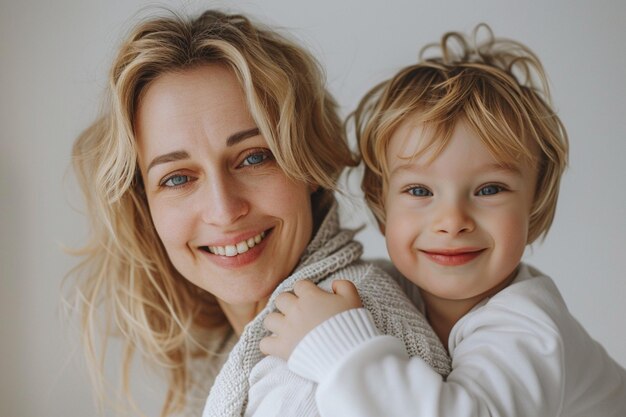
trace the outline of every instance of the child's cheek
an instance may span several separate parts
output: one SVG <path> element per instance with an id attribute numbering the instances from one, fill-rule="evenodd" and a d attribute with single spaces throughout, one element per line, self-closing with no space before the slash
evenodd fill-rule
<path id="1" fill-rule="evenodd" d="M 416 240 L 420 233 L 420 226 L 418 220 L 413 212 L 409 210 L 404 210 L 395 204 L 388 207 L 386 215 L 385 238 L 388 252 L 392 261 L 400 271 L 407 270 L 411 270 L 415 259 Z"/>

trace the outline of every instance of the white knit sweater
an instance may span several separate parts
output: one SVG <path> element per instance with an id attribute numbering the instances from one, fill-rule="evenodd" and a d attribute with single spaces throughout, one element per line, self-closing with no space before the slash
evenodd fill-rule
<path id="1" fill-rule="evenodd" d="M 294 272 L 278 286 L 270 298 L 267 305 L 244 329 L 238 341 L 217 377 L 208 397 L 202 417 L 233 417 L 242 415 L 247 405 L 250 371 L 264 357 L 259 348 L 259 341 L 268 334 L 262 323 L 267 314 L 274 309 L 274 301 L 277 295 L 283 292 L 292 290 L 294 283 L 307 278 L 328 291 L 334 279 L 347 279 L 353 281 L 358 288 L 363 304 L 371 313 L 375 326 L 381 333 L 392 335 L 403 341 L 409 355 L 420 357 L 444 377 L 450 372 L 450 360 L 444 348 L 422 315 L 411 303 L 394 280 L 376 266 L 359 261 L 362 251 L 361 245 L 353 239 L 354 232 L 340 229 L 336 204 L 329 212 L 312 241 L 307 248 Z M 323 360 L 323 357 L 316 357 L 315 352 L 311 352 L 311 360 Z"/>

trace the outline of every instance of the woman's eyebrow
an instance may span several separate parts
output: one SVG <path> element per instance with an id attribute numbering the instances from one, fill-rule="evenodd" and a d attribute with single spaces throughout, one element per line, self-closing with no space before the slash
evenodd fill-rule
<path id="1" fill-rule="evenodd" d="M 189 154 L 185 151 L 179 150 L 181 151 L 175 151 L 155 157 L 151 162 L 148 167 L 146 171 L 147 172 L 156 165 L 190 158 Z"/>
<path id="2" fill-rule="evenodd" d="M 179 151 L 175 151 L 155 157 L 151 162 L 148 167 L 146 172 L 150 171 L 150 169 L 157 165 L 191 158 L 186 151 L 180 150 Z M 248 138 L 253 137 L 259 135 L 259 129 L 256 127 L 250 129 L 235 133 L 229 136 L 226 141 L 226 146 L 232 146 Z"/>
<path id="3" fill-rule="evenodd" d="M 227 138 L 226 143 L 227 146 L 232 146 L 248 138 L 253 137 L 259 135 L 259 129 L 256 127 L 250 129 L 238 132 L 231 135 Z"/>

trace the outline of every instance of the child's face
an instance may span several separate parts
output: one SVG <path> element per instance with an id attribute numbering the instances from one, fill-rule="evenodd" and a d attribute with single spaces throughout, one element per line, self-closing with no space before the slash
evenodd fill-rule
<path id="1" fill-rule="evenodd" d="M 385 233 L 388 250 L 393 263 L 405 276 L 422 289 L 425 297 L 474 303 L 497 292 L 507 284 L 520 261 L 526 246 L 530 212 L 535 188 L 536 172 L 530 165 L 521 163 L 515 167 L 503 167 L 490 153 L 488 149 L 462 120 L 458 122 L 448 145 L 433 161 L 429 151 L 418 158 L 407 159 L 422 147 L 424 135 L 423 126 L 408 118 L 397 130 L 389 141 L 387 159 L 389 175 L 385 199 L 386 220 Z"/>

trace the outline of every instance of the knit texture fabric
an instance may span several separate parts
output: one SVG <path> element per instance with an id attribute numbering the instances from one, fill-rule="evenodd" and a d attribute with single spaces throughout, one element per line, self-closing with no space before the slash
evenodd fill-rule
<path id="1" fill-rule="evenodd" d="M 249 376 L 252 369 L 264 356 L 259 349 L 259 341 L 270 333 L 263 328 L 263 321 L 267 314 L 275 309 L 274 302 L 277 295 L 283 292 L 292 290 L 295 283 L 300 280 L 307 279 L 329 291 L 334 279 L 347 279 L 355 283 L 365 307 L 371 312 L 375 325 L 381 333 L 392 335 L 403 341 L 410 356 L 420 356 L 439 373 L 445 376 L 450 372 L 450 360 L 444 348 L 424 318 L 410 302 L 395 281 L 380 269 L 359 260 L 362 253 L 362 246 L 353 239 L 354 231 L 340 229 L 337 205 L 334 204 L 302 256 L 300 261 L 292 274 L 281 283 L 271 295 L 266 306 L 245 328 L 217 377 L 210 391 L 202 417 L 240 417 L 246 408 L 249 386 Z"/>

